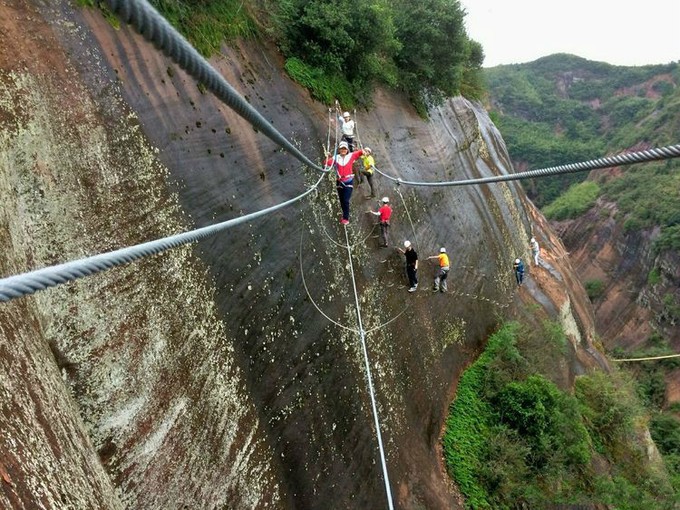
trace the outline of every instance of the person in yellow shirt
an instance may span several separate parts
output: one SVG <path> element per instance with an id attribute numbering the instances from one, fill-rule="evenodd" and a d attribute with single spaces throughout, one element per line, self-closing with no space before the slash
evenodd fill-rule
<path id="1" fill-rule="evenodd" d="M 435 292 L 439 291 L 443 293 L 447 291 L 447 278 L 450 268 L 449 258 L 446 252 L 446 248 L 442 247 L 439 254 L 428 257 L 428 259 L 438 259 L 439 263 L 439 267 L 435 275 L 433 291 Z"/>
<path id="2" fill-rule="evenodd" d="M 364 175 L 370 187 L 370 195 L 365 198 L 375 198 L 375 193 L 373 181 L 373 176 L 375 168 L 375 162 L 370 148 L 367 147 L 363 149 L 363 154 L 361 158 L 363 165 L 359 176 L 359 180 L 360 184 L 363 183 Z"/>

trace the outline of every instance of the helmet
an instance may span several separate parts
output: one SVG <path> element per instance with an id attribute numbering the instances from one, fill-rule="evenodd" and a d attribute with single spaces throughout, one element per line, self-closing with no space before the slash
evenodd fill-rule
<path id="1" fill-rule="evenodd" d="M 350 113 L 346 111 L 346 112 L 343 113 L 343 117 L 345 118 L 350 117 Z"/>
<path id="2" fill-rule="evenodd" d="M 409 248 L 411 246 L 411 242 L 407 240 L 405 241 L 404 242 L 404 246 L 405 248 Z"/>
<path id="3" fill-rule="evenodd" d="M 366 154 L 370 155 L 372 152 L 372 150 L 368 147 L 367 147 L 363 149 L 363 152 Z"/>
<path id="4" fill-rule="evenodd" d="M 440 247 L 440 253 L 446 253 L 446 248 L 442 247 L 441 249 Z"/>
<path id="5" fill-rule="evenodd" d="M 520 259 L 518 257 L 515 261 L 515 264 L 519 264 L 520 263 Z"/>
<path id="6" fill-rule="evenodd" d="M 382 200 L 383 203 L 389 203 L 389 198 L 387 197 L 383 197 Z"/>
<path id="7" fill-rule="evenodd" d="M 532 241 L 532 243 L 536 241 L 534 237 L 532 237 L 530 241 L 531 243 Z"/>
<path id="8" fill-rule="evenodd" d="M 346 148 L 344 149 L 349 149 L 349 146 L 347 142 L 345 141 L 341 141 L 338 147 L 339 149 Z"/>

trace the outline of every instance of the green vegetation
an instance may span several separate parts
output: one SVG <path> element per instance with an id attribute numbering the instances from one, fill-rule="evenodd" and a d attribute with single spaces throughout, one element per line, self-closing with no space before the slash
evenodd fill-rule
<path id="1" fill-rule="evenodd" d="M 597 279 L 593 280 L 587 280 L 584 284 L 585 289 L 590 300 L 593 302 L 603 296 L 604 290 L 604 281 Z"/>
<path id="2" fill-rule="evenodd" d="M 271 8 L 274 13 L 271 33 L 277 37 L 277 41 L 287 59 L 297 59 L 293 69 L 299 70 L 302 64 L 311 70 L 300 83 L 309 88 L 316 97 L 329 103 L 325 98 L 329 96 L 340 98 L 350 91 L 353 98 L 343 100 L 343 107 L 348 108 L 357 104 L 369 104 L 373 84 L 380 83 L 403 90 L 423 113 L 427 105 L 464 91 L 471 97 L 478 97 L 481 92 L 481 68 L 483 53 L 481 46 L 468 38 L 464 28 L 464 12 L 457 0 L 425 0 L 421 2 L 406 0 L 361 0 L 332 2 L 328 0 L 283 0 Z M 290 74 L 295 80 L 300 74 Z"/>
<path id="3" fill-rule="evenodd" d="M 651 435 L 663 457 L 666 468 L 670 476 L 670 480 L 676 494 L 680 494 L 680 450 L 678 450 L 678 434 L 680 430 L 677 417 L 672 414 L 680 412 L 680 403 L 675 403 L 664 409 L 666 398 L 666 378 L 680 367 L 680 359 L 675 357 L 653 360 L 649 360 L 622 364 L 623 369 L 635 382 L 635 390 L 641 402 L 652 416 L 649 426 Z M 664 356 L 676 353 L 665 338 L 656 333 L 648 338 L 643 347 L 638 348 L 630 352 L 626 352 L 622 349 L 615 349 L 612 354 L 617 358 L 644 358 Z"/>
<path id="4" fill-rule="evenodd" d="M 467 36 L 464 23 L 465 13 L 458 0 L 423 0 L 419 2 L 408 0 L 280 0 L 150 0 L 154 7 L 206 57 L 219 52 L 221 43 L 240 37 L 252 37 L 264 31 L 274 39 L 286 58 L 285 68 L 291 77 L 309 90 L 316 99 L 331 105 L 337 98 L 345 108 L 370 104 L 374 84 L 381 83 L 405 92 L 422 115 L 426 115 L 428 106 L 461 93 L 472 99 L 480 98 L 484 88 L 481 67 L 484 57 L 481 45 Z M 96 0 L 77 0 L 83 5 L 99 5 L 106 12 L 105 6 Z"/>
<path id="5" fill-rule="evenodd" d="M 677 134 L 680 130 L 680 64 L 625 67 L 590 61 L 570 55 L 557 54 L 527 64 L 502 66 L 484 70 L 490 96 L 492 112 L 514 162 L 528 165 L 531 170 L 584 161 L 611 154 L 618 154 L 627 149 L 645 144 L 649 146 L 662 146 L 677 143 Z M 568 188 L 586 177 L 586 172 L 537 179 L 525 184 L 529 195 L 540 208 L 551 203 Z M 663 196 L 654 194 L 660 188 L 675 189 L 676 181 L 669 176 L 656 175 L 640 190 L 651 202 Z M 642 203 L 635 212 L 624 208 L 625 213 L 630 215 L 627 229 L 631 231 L 647 228 L 651 222 L 641 217 Z M 670 230 L 657 245 L 660 250 L 680 246 L 680 232 Z M 620 187 L 631 190 L 635 184 L 627 176 L 632 173 L 649 173 L 652 164 L 644 164 L 644 172 L 625 166 Z M 604 194 L 616 201 L 619 197 L 608 189 L 603 189 Z M 680 212 L 678 200 L 668 211 Z M 613 187 L 618 179 L 610 179 Z"/>
<path id="6" fill-rule="evenodd" d="M 647 284 L 651 286 L 658 284 L 661 281 L 660 270 L 657 266 L 648 273 Z"/>
<path id="7" fill-rule="evenodd" d="M 650 468 L 646 459 L 644 446 L 635 442 L 639 424 L 644 423 L 644 414 L 630 383 L 619 373 L 607 374 L 596 372 L 577 378 L 574 395 L 566 391 L 568 380 L 560 380 L 560 363 L 566 351 L 566 339 L 559 325 L 547 321 L 540 330 L 531 330 L 517 323 L 508 323 L 491 337 L 483 354 L 461 377 L 455 401 L 451 404 L 443 442 L 446 465 L 464 495 L 468 509 L 546 508 L 556 504 L 601 504 L 629 510 L 644 508 L 671 509 L 677 503 L 672 487 L 663 473 Z"/>
<path id="8" fill-rule="evenodd" d="M 594 204 L 600 193 L 600 188 L 597 183 L 590 181 L 586 181 L 581 183 L 572 185 L 567 192 L 545 207 L 543 211 L 547 218 L 555 220 L 562 220 L 576 217 L 588 211 Z"/>
<path id="9" fill-rule="evenodd" d="M 630 166 L 619 178 L 610 180 L 602 185 L 603 194 L 609 199 L 616 202 L 620 210 L 625 216 L 626 220 L 625 227 L 627 231 L 641 230 L 656 226 L 661 227 L 661 233 L 655 242 L 655 250 L 659 251 L 680 249 L 680 204 L 675 193 L 670 191 L 680 189 L 680 160 L 668 160 L 661 162 Z"/>
<path id="10" fill-rule="evenodd" d="M 254 36 L 257 32 L 256 26 L 247 9 L 247 4 L 240 0 L 150 0 L 150 2 L 177 30 L 181 32 L 200 53 L 207 57 L 219 52 L 221 44 L 225 41 L 231 41 L 238 37 L 247 37 Z"/>

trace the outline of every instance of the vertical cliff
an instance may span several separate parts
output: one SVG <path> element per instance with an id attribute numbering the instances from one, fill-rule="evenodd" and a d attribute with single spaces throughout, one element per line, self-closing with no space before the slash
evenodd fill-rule
<path id="1" fill-rule="evenodd" d="M 196 244 L 0 306 L 3 407 L 0 452 L 6 475 L 0 501 L 11 508 L 76 506 L 106 508 L 384 508 L 385 496 L 357 329 L 355 303 L 361 307 L 393 495 L 398 508 L 459 508 L 456 496 L 443 470 L 438 449 L 442 424 L 460 371 L 473 359 L 499 320 L 536 301 L 568 325 L 574 348 L 573 372 L 598 360 L 590 345 L 592 323 L 582 290 L 565 259 L 548 254 L 545 265 L 530 274 L 533 283 L 517 295 L 510 268 L 514 257 L 528 255 L 528 237 L 534 231 L 555 255 L 563 249 L 515 183 L 458 188 L 400 187 L 378 176 L 379 194 L 390 196 L 395 207 L 391 244 L 412 240 L 421 257 L 420 288 L 414 295 L 406 292 L 402 256 L 393 248 L 378 248 L 371 202 L 356 188 L 348 231 L 359 298 L 355 299 L 333 180 L 328 178 L 310 200 Z M 67 4 L 33 5 L 11 0 L 0 7 L 2 28 L 8 42 L 0 51 L 0 172 L 0 234 L 6 249 L 0 258 L 3 276 L 140 242 L 249 213 L 299 195 L 318 178 L 215 99 L 127 27 L 115 30 L 95 11 L 72 11 Z M 361 142 L 373 148 L 380 169 L 405 180 L 442 181 L 505 173 L 511 170 L 504 144 L 482 107 L 461 98 L 450 99 L 423 122 L 400 96 L 378 90 L 373 110 L 356 114 Z M 268 44 L 251 42 L 228 48 L 212 62 L 267 119 L 307 154 L 320 156 L 328 134 L 328 111 L 282 74 L 280 57 Z M 423 260 L 442 246 L 449 248 L 452 264 L 449 294 L 433 294 L 429 287 L 435 266 Z"/>

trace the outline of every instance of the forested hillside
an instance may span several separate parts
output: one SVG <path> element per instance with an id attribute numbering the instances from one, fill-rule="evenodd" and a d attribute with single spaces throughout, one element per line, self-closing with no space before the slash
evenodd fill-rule
<path id="1" fill-rule="evenodd" d="M 613 358 L 632 359 L 674 355 L 680 351 L 680 275 L 678 268 L 680 244 L 680 160 L 669 160 L 524 182 L 528 194 L 541 208 L 568 248 L 595 308 L 597 330 L 603 344 Z M 680 143 L 680 63 L 638 67 L 619 67 L 562 54 L 523 64 L 485 69 L 491 115 L 502 134 L 516 170 L 541 168 Z M 651 433 L 676 481 L 680 478 L 680 374 L 678 357 L 621 363 L 623 373 L 635 380 L 635 389 L 649 416 Z"/>
<path id="2" fill-rule="evenodd" d="M 484 70 L 492 117 L 502 133 L 516 169 L 534 169 L 582 161 L 635 148 L 640 149 L 677 143 L 680 130 L 680 67 L 679 63 L 638 67 L 624 67 L 589 61 L 572 55 L 556 54 L 525 64 L 500 66 Z M 553 201 L 571 185 L 586 178 L 588 174 L 570 174 L 524 184 L 536 205 L 543 206 Z M 616 199 L 623 194 L 620 185 L 602 190 Z M 623 206 L 627 212 L 635 213 L 634 207 L 626 207 L 625 200 Z"/>

